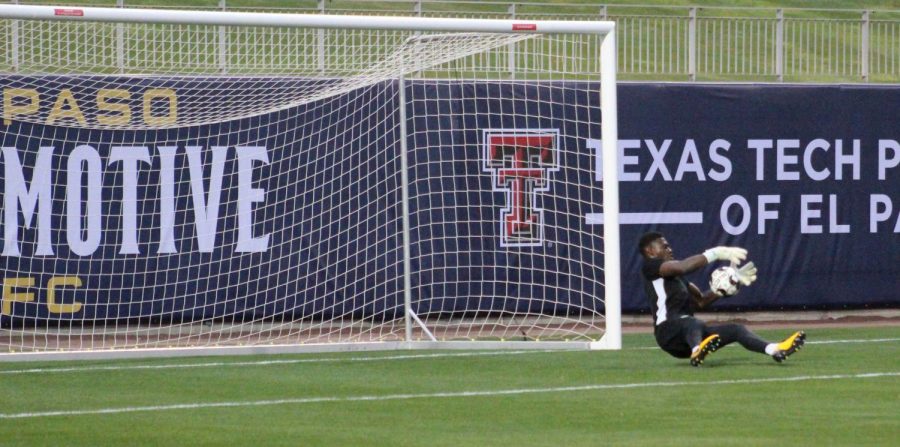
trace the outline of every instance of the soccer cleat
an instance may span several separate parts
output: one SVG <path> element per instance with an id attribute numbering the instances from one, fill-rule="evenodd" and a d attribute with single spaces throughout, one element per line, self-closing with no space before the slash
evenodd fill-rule
<path id="1" fill-rule="evenodd" d="M 774 354 L 772 356 L 775 361 L 780 363 L 785 361 L 787 357 L 791 355 L 802 348 L 805 342 L 806 334 L 802 331 L 797 331 L 786 339 L 778 344 L 778 351 Z"/>
<path id="2" fill-rule="evenodd" d="M 701 365 L 706 357 L 708 355 L 718 349 L 720 345 L 720 338 L 718 334 L 712 334 L 706 338 L 701 342 L 697 351 L 693 352 L 691 356 L 690 362 L 692 366 L 697 367 Z"/>

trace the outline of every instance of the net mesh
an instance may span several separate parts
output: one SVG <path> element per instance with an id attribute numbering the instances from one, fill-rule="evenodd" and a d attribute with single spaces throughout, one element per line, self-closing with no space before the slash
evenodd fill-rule
<path id="1" fill-rule="evenodd" d="M 584 215 L 602 210 L 600 183 L 595 180 L 594 155 L 584 141 L 600 138 L 599 37 L 584 35 L 495 34 L 0 20 L 0 82 L 3 88 L 3 280 L 0 351 L 83 350 L 404 340 L 405 336 L 404 275 L 410 275 L 411 309 L 438 339 L 596 339 L 603 331 L 602 241 L 596 227 L 586 226 Z M 410 267 L 404 265 L 402 142 L 407 146 Z M 416 324 L 413 339 L 425 339 L 426 333 Z"/>

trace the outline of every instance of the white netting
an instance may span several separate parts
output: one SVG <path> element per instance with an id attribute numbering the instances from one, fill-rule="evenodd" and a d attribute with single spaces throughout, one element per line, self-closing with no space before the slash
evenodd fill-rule
<path id="1" fill-rule="evenodd" d="M 3 88 L 2 179 L 4 197 L 3 284 L 0 351 L 30 351 L 404 340 L 404 275 L 410 274 L 412 309 L 439 339 L 596 339 L 603 331 L 602 241 L 597 228 L 585 225 L 585 213 L 602 211 L 600 183 L 595 180 L 594 155 L 584 142 L 600 138 L 599 37 L 594 35 L 495 34 L 26 21 L 0 20 L 0 84 Z M 407 144 L 411 270 L 404 268 L 401 140 Z M 426 333 L 416 326 L 412 337 L 423 340 Z"/>
<path id="2" fill-rule="evenodd" d="M 18 21 L 17 26 L 6 23 L 7 36 L 18 35 L 16 53 L 9 52 L 0 67 L 17 74 L 42 76 L 38 82 L 43 90 L 70 90 L 74 100 L 61 104 L 66 110 L 76 103 L 85 119 L 67 117 L 66 126 L 102 129 L 153 129 L 208 124 L 244 118 L 294 107 L 442 64 L 536 37 L 532 35 L 455 33 L 430 36 L 401 31 L 343 31 L 294 28 L 193 26 L 62 22 Z M 213 75 L 227 77 L 177 96 L 178 119 L 102 119 L 121 115 L 98 109 L 97 95 L 101 95 L 105 103 L 121 105 L 131 110 L 142 111 L 147 97 L 98 90 L 140 85 L 142 89 L 169 89 L 175 83 Z M 17 121 L 45 123 L 51 109 L 47 108 L 34 113 L 6 114 Z M 158 103 L 170 100 L 163 91 L 148 100 Z M 33 98 L 19 95 L 13 99 L 25 104 Z M 111 82 L 109 76 L 121 75 L 130 79 Z M 37 83 L 23 83 L 22 88 L 35 88 Z M 61 79 L 41 75 L 69 75 Z M 173 107 L 167 104 L 154 104 L 159 107 Z"/>

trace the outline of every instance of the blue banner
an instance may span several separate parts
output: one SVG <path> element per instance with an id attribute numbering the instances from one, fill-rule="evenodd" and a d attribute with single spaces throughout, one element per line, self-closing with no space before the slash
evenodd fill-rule
<path id="1" fill-rule="evenodd" d="M 37 80 L 19 76 L 5 78 L 0 181 L 4 203 L 2 252 L 3 288 L 0 324 L 29 324 L 198 321 L 325 320 L 344 316 L 388 321 L 403 315 L 403 240 L 398 83 L 387 82 L 290 109 L 224 123 L 152 130 L 99 130 L 93 124 L 125 119 L 115 97 L 143 98 L 148 106 L 127 116 L 164 125 L 175 122 L 181 95 L 218 93 L 229 101 L 238 101 L 249 80 L 121 81 L 132 87 L 116 95 L 82 88 L 61 99 L 67 79 L 54 76 L 42 91 L 24 91 Z M 664 232 L 680 258 L 717 245 L 744 245 L 761 271 L 758 283 L 716 306 L 720 309 L 833 309 L 900 305 L 896 287 L 900 273 L 900 139 L 896 118 L 900 109 L 900 88 L 893 86 L 832 86 L 625 84 L 619 86 L 619 134 L 622 237 L 623 311 L 636 312 L 650 308 L 642 291 L 637 238 L 650 229 Z M 601 308 L 604 291 L 599 97 L 597 84 L 410 81 L 406 87 L 411 272 L 414 306 L 419 314 L 451 316 L 505 312 L 575 315 Z M 71 104 L 92 101 L 105 105 L 80 117 Z M 44 122 L 19 119 L 53 106 Z M 688 278 L 704 287 L 711 267 Z M 295 86 L 298 80 L 255 80 Z M 221 89 L 208 89 L 209 82 L 221 82 Z"/>
<path id="2" fill-rule="evenodd" d="M 2 321 L 29 324 L 76 322 L 107 324 L 133 320 L 142 322 L 322 320 L 342 316 L 395 319 L 399 311 L 397 301 L 401 284 L 398 161 L 384 149 L 396 146 L 396 93 L 375 85 L 334 98 L 257 117 L 209 125 L 153 130 L 97 130 L 62 126 L 79 120 L 70 116 L 55 125 L 27 123 L 14 119 L 3 128 L 0 178 L 5 206 L 2 266 L 4 272 Z M 209 81 L 192 80 L 153 86 L 170 90 L 176 98 L 209 91 Z M 59 90 L 40 90 L 42 108 L 58 103 Z M 83 89 L 71 96 L 78 102 L 95 101 L 98 93 Z M 361 152 L 362 141 L 376 141 L 371 154 Z M 98 120 L 82 105 L 87 123 Z M 372 173 L 390 172 L 379 181 L 372 180 Z M 242 83 L 225 83 L 226 88 L 238 88 Z M 141 116 L 134 111 L 130 116 L 140 124 Z M 165 116 L 165 107 L 153 115 Z"/>
<path id="3" fill-rule="evenodd" d="M 639 286 L 640 258 L 635 244 L 643 231 L 658 230 L 665 233 L 677 257 L 684 258 L 716 245 L 745 246 L 759 269 L 759 282 L 715 306 L 720 309 L 828 309 L 900 306 L 900 158 L 900 86 L 624 84 L 619 87 L 619 132 L 622 217 L 636 223 L 622 226 L 623 252 L 624 309 L 650 309 Z M 688 278 L 705 288 L 711 267 Z M 629 213 L 658 213 L 653 216 Z"/>

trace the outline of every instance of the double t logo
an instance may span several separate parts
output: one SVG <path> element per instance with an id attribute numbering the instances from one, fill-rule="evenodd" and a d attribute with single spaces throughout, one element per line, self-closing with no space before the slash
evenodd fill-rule
<path id="1" fill-rule="evenodd" d="M 543 241 L 543 210 L 537 207 L 537 192 L 550 191 L 550 173 L 558 170 L 559 131 L 555 129 L 488 129 L 483 131 L 483 152 L 484 170 L 491 172 L 494 190 L 507 191 L 506 208 L 502 209 L 500 214 L 501 234 L 501 246 L 540 246 Z"/>

